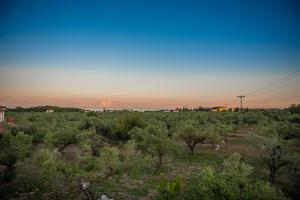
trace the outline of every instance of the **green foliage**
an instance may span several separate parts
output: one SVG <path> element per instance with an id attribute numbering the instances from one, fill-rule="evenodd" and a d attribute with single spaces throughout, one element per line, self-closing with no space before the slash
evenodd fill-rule
<path id="1" fill-rule="evenodd" d="M 121 163 L 119 155 L 120 153 L 119 149 L 115 147 L 105 147 L 101 149 L 100 157 L 102 166 L 105 168 L 105 172 L 106 176 L 110 176 L 119 172 L 121 168 Z"/>
<path id="2" fill-rule="evenodd" d="M 13 109 L 9 109 L 10 111 L 17 112 L 46 112 L 46 110 L 51 109 L 55 110 L 57 112 L 83 112 L 83 110 L 78 108 L 65 108 L 54 106 L 39 106 L 35 107 L 25 108 L 21 107 L 17 107 Z"/>
<path id="3" fill-rule="evenodd" d="M 201 174 L 201 178 L 198 191 L 199 199 L 208 200 L 227 200 L 232 199 L 233 194 L 232 193 L 226 181 L 227 180 L 222 177 L 222 174 L 217 173 L 213 168 L 209 167 L 205 168 L 204 168 Z"/>
<path id="4" fill-rule="evenodd" d="M 222 139 L 226 140 L 228 133 L 233 130 L 233 125 L 221 123 L 219 121 L 215 121 L 215 123 L 209 124 L 204 124 L 198 123 L 194 120 L 185 120 L 180 123 L 177 127 L 177 129 L 176 133 L 177 137 L 185 142 L 189 150 L 189 153 L 193 154 L 194 153 L 194 149 L 197 144 L 205 143 L 216 144 L 220 143 Z"/>
<path id="5" fill-rule="evenodd" d="M 173 178 L 174 179 L 169 179 L 165 176 L 163 176 L 160 182 L 157 187 L 157 191 L 159 192 L 159 196 L 158 199 L 161 200 L 172 200 L 179 196 L 179 195 L 181 191 L 181 185 L 182 183 L 181 178 L 177 177 Z"/>
<path id="6" fill-rule="evenodd" d="M 187 120 L 179 124 L 179 126 L 177 132 L 177 137 L 183 140 L 186 144 L 188 148 L 190 153 L 193 154 L 195 146 L 200 143 L 203 143 L 204 141 L 207 137 L 208 127 L 202 126 L 197 126 L 195 121 L 189 120 Z"/>
<path id="7" fill-rule="evenodd" d="M 284 200 L 288 200 L 282 192 L 274 187 L 270 183 L 262 181 L 257 181 L 253 184 L 249 184 L 245 189 L 245 194 L 243 198 L 245 200 Z"/>
<path id="8" fill-rule="evenodd" d="M 48 198 L 59 199 L 69 198 L 73 195 L 74 191 L 74 187 L 76 188 L 80 176 L 82 176 L 80 169 L 75 165 L 69 164 L 59 160 L 59 156 L 58 152 L 45 149 L 41 149 L 43 150 L 38 151 L 35 157 L 35 162 L 39 167 L 39 174 L 38 181 L 40 184 L 39 189 L 42 193 L 47 192 Z"/>
<path id="9" fill-rule="evenodd" d="M 274 126 L 274 124 L 262 124 L 264 125 L 260 125 L 257 129 L 256 134 L 252 134 L 249 138 L 249 143 L 253 146 L 255 151 L 258 155 L 260 159 L 264 162 L 269 171 L 269 179 L 272 184 L 276 183 L 275 182 L 275 177 L 278 170 L 285 166 L 289 164 L 291 162 L 287 159 L 289 158 L 289 153 L 285 147 L 285 142 L 279 135 L 276 130 Z"/>
<path id="10" fill-rule="evenodd" d="M 282 185 L 281 178 L 288 178 L 289 182 L 286 187 L 291 187 L 296 191 L 297 176 L 289 177 L 299 173 L 299 155 L 288 152 L 298 150 L 299 136 L 299 114 L 284 110 L 257 110 L 238 113 L 234 112 L 207 112 L 189 111 L 168 113 L 164 112 L 146 112 L 142 113 L 130 112 L 97 112 L 93 113 L 67 112 L 44 113 L 38 112 L 7 112 L 5 116 L 14 117 L 16 126 L 11 127 L 5 123 L 5 134 L 0 136 L 0 164 L 7 166 L 0 166 L 0 170 L 9 167 L 9 173 L 6 172 L 6 182 L 0 186 L 0 199 L 84 199 L 85 196 L 79 187 L 80 179 L 87 180 L 90 184 L 90 190 L 93 199 L 99 198 L 103 193 L 114 199 L 133 199 L 146 198 L 153 199 L 157 193 L 153 191 L 158 182 L 158 169 L 167 173 L 169 177 L 175 174 L 180 174 L 182 180 L 178 178 L 168 179 L 163 177 L 157 189 L 160 199 L 217 199 L 249 200 L 254 199 L 286 199 L 280 190 L 267 182 L 260 181 L 256 175 L 265 172 L 259 168 L 261 163 L 257 158 L 261 158 L 271 173 L 281 175 L 276 184 L 280 188 L 285 189 Z M 228 137 L 228 145 L 217 152 L 208 149 L 203 145 L 203 151 L 195 155 L 188 156 L 180 150 L 175 154 L 174 150 L 181 145 L 181 141 L 193 143 L 217 144 Z M 234 133 L 237 129 L 246 135 L 250 135 L 249 140 L 258 156 L 239 148 L 247 148 L 248 143 L 243 141 L 244 135 L 238 134 L 239 138 L 229 137 L 229 133 Z M 231 155 L 221 163 L 222 158 L 235 151 L 243 153 L 244 158 L 237 154 Z M 255 170 L 248 164 L 244 160 L 253 163 Z M 193 192 L 187 193 L 190 188 Z M 248 134 L 253 129 L 254 133 Z"/>
<path id="11" fill-rule="evenodd" d="M 230 157 L 223 162 L 223 169 L 222 173 L 229 179 L 234 183 L 235 183 L 239 186 L 238 187 L 242 188 L 246 186 L 253 171 L 253 167 L 241 161 L 241 157 L 239 154 L 235 153 L 235 154 L 230 155 Z"/>
<path id="12" fill-rule="evenodd" d="M 97 134 L 95 129 L 94 128 L 90 128 L 92 129 L 82 131 L 76 135 L 76 138 L 82 150 L 86 152 L 89 152 L 94 156 L 100 157 L 100 147 L 104 146 L 104 141 L 102 136 Z"/>
<path id="13" fill-rule="evenodd" d="M 234 131 L 235 127 L 235 125 L 228 123 L 224 124 L 226 123 L 219 123 L 215 125 L 215 132 L 217 132 L 219 136 L 223 138 L 226 142 L 227 140 L 227 138 L 229 133 Z"/>
<path id="14" fill-rule="evenodd" d="M 300 139 L 300 127 L 298 122 L 293 120 L 299 120 L 300 118 L 298 119 L 299 116 L 292 115 L 289 119 L 290 121 L 291 119 L 291 123 L 287 121 L 279 122 L 278 122 L 274 125 L 277 133 L 281 137 L 286 140 L 291 139 L 295 139 L 293 138 Z"/>
<path id="15" fill-rule="evenodd" d="M 78 141 L 77 135 L 79 131 L 74 127 L 66 127 L 64 128 L 55 130 L 55 131 L 47 133 L 45 137 L 45 143 L 49 145 L 50 146 L 57 147 L 59 151 L 61 151 L 69 144 L 76 144 Z"/>
<path id="16" fill-rule="evenodd" d="M 251 178 L 253 168 L 249 165 L 241 161 L 241 156 L 238 154 L 232 154 L 228 159 L 224 160 L 223 165 L 222 171 L 218 172 L 214 169 L 210 167 L 204 168 L 201 174 L 199 188 L 197 192 L 199 199 L 228 199 L 232 200 L 236 199 L 253 200 L 264 200 L 273 200 L 286 199 L 282 192 L 275 187 L 268 183 L 263 181 L 257 181 L 253 182 Z"/>
<path id="17" fill-rule="evenodd" d="M 113 128 L 112 133 L 113 131 L 112 139 L 124 141 L 129 141 L 127 140 L 131 139 L 130 131 L 134 128 L 139 127 L 137 128 L 142 128 L 145 126 L 144 122 L 140 116 L 136 115 L 128 115 L 124 117 L 123 117 L 118 120 Z"/>
<path id="18" fill-rule="evenodd" d="M 108 138 L 113 139 L 113 129 L 112 131 L 115 121 L 111 119 L 103 119 L 98 122 L 97 123 L 95 127 L 96 129 L 96 133 L 103 136 Z"/>
<path id="19" fill-rule="evenodd" d="M 300 114 L 300 104 L 292 104 L 288 109 L 289 112 L 293 114 Z"/>
<path id="20" fill-rule="evenodd" d="M 172 142 L 171 141 L 168 136 L 168 130 L 164 122 L 158 121 L 154 121 L 144 129 L 135 129 L 132 133 L 137 142 L 137 147 L 142 151 L 156 158 L 157 167 L 159 168 L 162 166 L 163 162 L 163 158 L 171 149 Z"/>
<path id="21" fill-rule="evenodd" d="M 81 120 L 81 121 L 78 128 L 80 129 L 78 130 L 87 130 L 93 127 L 93 125 L 89 119 L 85 119 Z"/>
<path id="22" fill-rule="evenodd" d="M 263 117 L 260 113 L 256 112 L 246 112 L 242 114 L 242 119 L 243 123 L 248 124 L 256 124 L 263 119 Z"/>
<path id="23" fill-rule="evenodd" d="M 142 159 L 143 161 L 143 154 L 142 156 L 141 152 L 137 152 L 137 145 L 134 140 L 130 140 L 124 145 L 120 148 L 119 157 L 120 161 L 122 162 L 122 166 L 125 170 L 129 168 L 134 168 L 138 166 L 136 165 L 140 165 L 141 161 Z"/>
<path id="24" fill-rule="evenodd" d="M 97 134 L 99 134 L 113 141 L 118 141 L 125 142 L 131 139 L 130 131 L 135 128 L 144 128 L 145 124 L 143 120 L 140 115 L 132 114 L 126 114 L 123 116 L 118 117 L 120 118 L 114 119 L 108 118 L 97 122 L 96 129 Z"/>
<path id="25" fill-rule="evenodd" d="M 300 114 L 292 114 L 288 119 L 289 122 L 297 125 L 300 125 Z"/>
<path id="26" fill-rule="evenodd" d="M 32 136 L 27 135 L 21 132 L 20 132 L 15 136 L 8 132 L 6 132 L 2 138 L 0 140 L 0 150 L 1 148 L 0 155 L 0 163 L 6 165 L 10 168 L 14 165 L 17 160 L 21 160 L 28 156 L 32 143 Z"/>

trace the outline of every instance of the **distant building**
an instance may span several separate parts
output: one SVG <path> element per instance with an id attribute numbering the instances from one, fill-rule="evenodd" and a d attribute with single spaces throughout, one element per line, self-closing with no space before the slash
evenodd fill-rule
<path id="1" fill-rule="evenodd" d="M 6 107 L 2 106 L 0 106 L 0 123 L 2 123 L 5 119 L 5 113 Z"/>
<path id="2" fill-rule="evenodd" d="M 46 113 L 53 113 L 55 111 L 52 109 L 48 109 L 47 108 Z"/>
<path id="3" fill-rule="evenodd" d="M 223 106 L 212 107 L 210 110 L 210 111 L 217 112 L 224 112 L 228 110 L 227 105 Z"/>

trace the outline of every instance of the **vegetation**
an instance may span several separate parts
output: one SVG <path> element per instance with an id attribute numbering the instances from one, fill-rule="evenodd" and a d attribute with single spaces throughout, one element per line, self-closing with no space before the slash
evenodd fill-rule
<path id="1" fill-rule="evenodd" d="M 14 124 L 4 124 L 5 132 L 0 137 L 0 199 L 98 199 L 103 195 L 116 199 L 156 199 L 167 200 L 185 199 L 189 200 L 198 199 L 241 199 L 245 200 L 282 199 L 299 199 L 300 195 L 299 191 L 300 172 L 299 168 L 300 126 L 299 105 L 294 105 L 287 109 L 281 110 L 249 110 L 241 112 L 209 112 L 205 109 L 188 110 L 184 109 L 179 112 L 146 112 L 142 113 L 125 111 L 121 112 L 78 112 L 74 110 L 60 110 L 60 112 L 47 113 L 39 109 L 20 111 L 20 108 L 8 111 L 5 116 L 14 119 Z"/>
<path id="2" fill-rule="evenodd" d="M 168 180 L 168 178 L 164 176 L 158 186 L 157 189 L 159 193 L 159 197 L 157 198 L 160 200 L 170 200 L 174 199 L 179 196 L 180 192 L 181 184 L 181 179 L 178 177 L 176 177 L 172 179 Z"/>
<path id="3" fill-rule="evenodd" d="M 83 112 L 83 110 L 78 108 L 66 108 L 55 106 L 40 106 L 36 107 L 30 107 L 28 108 L 18 107 L 11 109 L 7 109 L 13 112 L 46 112 L 48 110 L 55 110 L 57 112 Z"/>
<path id="4" fill-rule="evenodd" d="M 285 142 L 279 135 L 272 125 L 267 124 L 269 125 L 264 124 L 264 125 L 258 127 L 257 133 L 250 136 L 251 143 L 253 147 L 255 147 L 256 152 L 258 153 L 259 157 L 265 164 L 269 171 L 269 180 L 271 184 L 275 184 L 275 177 L 278 170 L 285 166 L 289 164 L 288 156 L 288 152 L 285 148 L 286 145 L 283 143 Z"/>

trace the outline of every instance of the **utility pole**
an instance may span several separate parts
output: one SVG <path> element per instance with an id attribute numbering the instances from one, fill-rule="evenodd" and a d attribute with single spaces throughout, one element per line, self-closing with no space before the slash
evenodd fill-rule
<path id="1" fill-rule="evenodd" d="M 243 109 L 243 105 L 242 102 L 243 98 L 247 97 L 243 95 L 239 95 L 241 96 L 237 96 L 237 98 L 240 98 L 240 109 L 242 110 Z"/>

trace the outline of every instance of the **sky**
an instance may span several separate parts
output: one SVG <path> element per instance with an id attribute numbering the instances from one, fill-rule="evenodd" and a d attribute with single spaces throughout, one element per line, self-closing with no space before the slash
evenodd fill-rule
<path id="1" fill-rule="evenodd" d="M 129 1 L 53 0 L 18 0 L 1 0 L 0 5 L 0 104 L 13 107 L 20 106 L 55 105 L 93 109 L 104 108 L 120 109 L 124 108 L 141 109 L 161 109 L 166 108 L 228 105 L 232 107 L 238 107 L 237 95 L 246 95 L 245 107 L 286 107 L 293 103 L 300 103 L 300 3 L 296 0 L 245 1 L 221 0 L 202 1 L 176 0 Z"/>

